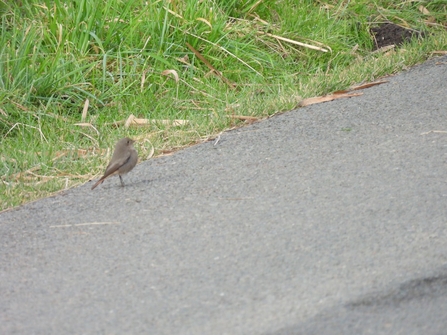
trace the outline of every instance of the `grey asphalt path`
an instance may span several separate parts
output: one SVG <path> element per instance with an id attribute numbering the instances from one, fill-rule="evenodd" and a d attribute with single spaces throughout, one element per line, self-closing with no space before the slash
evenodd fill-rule
<path id="1" fill-rule="evenodd" d="M 110 179 L 92 192 L 90 183 L 55 196 L 0 214 L 0 334 L 361 334 L 447 334 L 447 57 L 435 59 L 389 79 L 389 83 L 367 89 L 362 96 L 301 108 L 240 129 L 224 133 L 217 144 L 208 142 L 141 164 L 126 178 L 126 188 L 120 188 L 118 178 Z"/>

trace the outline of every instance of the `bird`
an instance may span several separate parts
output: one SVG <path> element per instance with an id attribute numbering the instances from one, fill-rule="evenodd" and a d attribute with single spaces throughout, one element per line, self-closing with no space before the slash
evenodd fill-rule
<path id="1" fill-rule="evenodd" d="M 114 152 L 112 156 L 111 160 L 107 167 L 103 176 L 92 186 L 91 191 L 95 188 L 100 184 L 104 182 L 105 179 L 113 175 L 118 174 L 121 182 L 121 186 L 125 185 L 121 176 L 131 171 L 135 166 L 138 160 L 138 156 L 137 152 L 133 146 L 133 144 L 135 141 L 127 137 L 121 139 L 116 143 Z"/>

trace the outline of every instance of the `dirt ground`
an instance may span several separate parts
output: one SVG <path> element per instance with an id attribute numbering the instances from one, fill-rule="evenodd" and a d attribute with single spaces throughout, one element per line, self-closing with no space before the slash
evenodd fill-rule
<path id="1" fill-rule="evenodd" d="M 392 23 L 385 23 L 377 27 L 371 28 L 371 33 L 373 36 L 375 43 L 374 50 L 390 45 L 394 45 L 399 46 L 405 42 L 410 41 L 413 36 L 423 37 L 423 34 L 417 31 L 403 28 L 403 27 L 396 25 Z"/>

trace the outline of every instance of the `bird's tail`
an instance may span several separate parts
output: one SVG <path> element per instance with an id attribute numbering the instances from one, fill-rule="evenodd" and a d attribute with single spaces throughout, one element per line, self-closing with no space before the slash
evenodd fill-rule
<path id="1" fill-rule="evenodd" d="M 98 186 L 99 185 L 103 183 L 105 179 L 103 176 L 101 179 L 100 179 L 92 186 L 91 190 L 92 190 Z"/>

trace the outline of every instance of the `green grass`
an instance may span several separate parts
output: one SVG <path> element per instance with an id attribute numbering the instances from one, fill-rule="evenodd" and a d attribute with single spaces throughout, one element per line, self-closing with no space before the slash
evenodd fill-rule
<path id="1" fill-rule="evenodd" d="M 244 124 L 231 115 L 263 117 L 294 108 L 302 98 L 321 95 L 399 71 L 429 58 L 433 51 L 447 50 L 447 5 L 444 1 L 346 1 L 324 0 L 317 1 L 275 0 L 181 0 L 164 1 L 122 0 L 75 0 L 67 2 L 58 0 L 30 0 L 12 1 L 0 0 L 1 29 L 0 40 L 0 209 L 6 209 L 85 182 L 101 173 L 111 155 L 108 151 L 120 137 L 130 136 L 136 139 L 141 160 L 147 158 L 153 147 L 157 155 L 201 141 L 225 129 Z M 385 20 L 426 32 L 426 39 L 413 41 L 399 49 L 385 53 L 372 53 L 373 42 L 369 33 L 370 27 Z M 113 126 L 114 122 L 126 119 L 132 114 L 138 118 L 157 120 L 187 120 L 188 124 L 177 126 L 157 122 L 141 127 Z M 274 35 L 330 50 L 325 52 L 302 47 L 270 36 Z M 225 79 L 213 72 L 193 53 L 188 44 L 200 53 Z M 85 121 L 81 117 L 86 98 L 89 102 Z M 426 15 L 419 9 L 422 5 L 430 12 Z"/>

